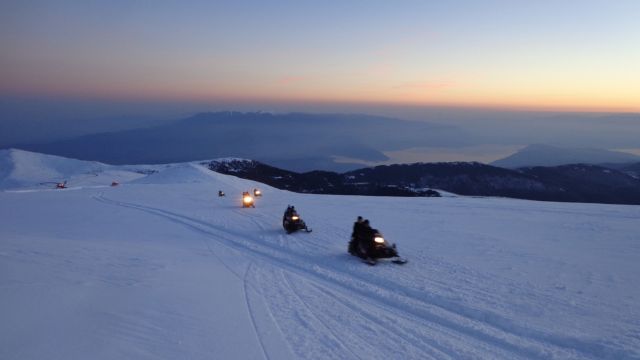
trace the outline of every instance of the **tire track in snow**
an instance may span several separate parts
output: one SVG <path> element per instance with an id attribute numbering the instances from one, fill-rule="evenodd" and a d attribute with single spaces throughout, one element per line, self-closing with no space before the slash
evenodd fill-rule
<path id="1" fill-rule="evenodd" d="M 326 328 L 331 328 L 327 320 L 321 320 L 321 316 L 327 317 L 338 326 L 350 319 L 351 328 L 346 336 L 356 337 L 352 341 L 357 344 L 360 350 L 364 353 L 374 351 L 366 358 L 375 357 L 392 357 L 401 353 L 403 358 L 430 359 L 452 359 L 442 347 L 434 346 L 431 340 L 427 346 L 421 345 L 426 339 L 410 335 L 404 331 L 398 331 L 398 324 L 394 323 L 392 328 L 385 326 L 379 322 L 380 318 L 386 316 L 384 312 L 374 313 L 363 310 L 361 306 L 343 301 L 333 294 L 334 291 L 309 282 L 309 286 L 315 289 L 316 294 L 309 294 L 308 297 L 324 305 L 335 299 L 346 311 L 338 309 L 339 305 L 334 306 L 331 311 L 326 311 L 315 315 L 325 324 Z M 372 349 L 370 345 L 374 342 L 379 345 L 385 345 L 381 348 Z M 312 312 L 314 307 L 309 304 L 298 295 L 307 305 Z M 353 332 L 354 324 L 361 331 Z M 341 337 L 334 331 L 335 337 Z M 383 353 L 390 350 L 392 354 Z M 386 322 L 386 325 L 391 325 L 391 322 Z M 341 294 L 347 299 L 347 295 Z M 400 335 L 408 335 L 404 337 Z"/>
<path id="2" fill-rule="evenodd" d="M 332 328 L 325 323 L 299 294 L 292 285 L 288 275 L 287 276 L 284 270 L 280 270 L 279 272 L 284 284 L 293 296 L 300 302 L 313 318 L 317 320 L 330 335 L 344 350 L 352 355 L 354 359 L 363 359 L 355 353 L 351 348 L 344 343 Z M 290 238 L 292 238 L 292 234 L 278 234 L 277 236 L 279 245 L 289 250 L 293 250 L 290 244 Z M 258 221 L 257 216 L 253 214 L 249 218 L 252 223 L 262 231 L 270 230 L 264 224 L 264 222 Z M 304 245 L 312 244 L 316 245 L 316 242 L 309 242 Z"/>
<path id="3" fill-rule="evenodd" d="M 319 264 L 305 266 L 312 258 L 299 254 L 283 252 L 281 247 L 263 243 L 259 244 L 246 241 L 245 234 L 224 229 L 220 229 L 206 222 L 183 215 L 160 209 L 137 204 L 121 202 L 99 197 L 94 197 L 98 202 L 131 208 L 157 215 L 211 237 L 219 243 L 237 251 L 243 251 L 247 254 L 288 269 L 295 273 L 304 273 L 307 278 L 350 291 L 371 299 L 384 307 L 394 308 L 408 317 L 416 317 L 425 322 L 431 322 L 499 348 L 509 351 L 524 357 L 545 359 L 550 357 L 567 358 L 607 358 L 611 359 L 634 358 L 636 354 L 629 350 L 612 348 L 607 345 L 558 334 L 552 334 L 519 325 L 506 318 L 501 318 L 499 314 L 489 313 L 466 307 L 462 304 L 451 304 L 412 289 L 392 290 L 398 286 L 383 279 L 376 279 L 377 283 L 372 283 L 359 274 L 349 274 L 324 267 Z"/>
<path id="4" fill-rule="evenodd" d="M 357 354 L 352 351 L 350 347 L 345 344 L 335 332 L 334 330 L 318 317 L 312 309 L 302 298 L 294 288 L 293 288 L 289 279 L 286 275 L 283 270 L 280 270 L 280 274 L 282 278 L 284 283 L 288 288 L 293 295 L 298 299 L 312 316 L 329 332 L 336 342 L 340 344 L 343 348 L 353 355 L 357 359 L 362 359 Z"/>
<path id="5" fill-rule="evenodd" d="M 243 283 L 243 295 L 245 302 L 247 311 L 250 318 L 251 324 L 261 349 L 263 355 L 266 360 L 270 360 L 270 359 L 262 338 L 258 329 L 254 313 L 250 304 L 248 291 L 250 287 L 252 287 L 248 280 L 249 274 L 254 263 L 250 263 L 242 276 L 229 266 L 211 247 L 210 242 L 203 238 L 203 241 L 210 254 L 216 258 L 226 269 Z M 98 195 L 100 199 L 95 197 L 93 198 L 99 201 L 104 200 L 110 201 L 102 196 L 102 193 Z M 180 223 L 180 225 L 184 225 L 184 223 Z M 124 204 L 119 206 L 125 206 Z"/>
<path id="6" fill-rule="evenodd" d="M 210 254 L 216 258 L 225 268 L 237 278 L 244 281 L 244 278 L 247 276 L 244 277 L 238 273 L 227 264 L 211 247 L 209 242 L 204 239 L 203 240 Z"/>
<path id="7" fill-rule="evenodd" d="M 408 318 L 406 314 L 398 313 L 391 308 L 386 308 L 372 302 L 368 299 L 356 294 L 347 295 L 341 292 L 316 284 L 310 284 L 320 293 L 335 300 L 354 313 L 358 314 L 363 319 L 370 321 L 374 318 L 393 329 L 393 331 L 403 334 L 403 338 L 413 345 L 423 342 L 427 343 L 428 348 L 422 347 L 421 350 L 433 356 L 437 359 L 447 359 L 478 358 L 477 354 L 470 355 L 462 351 L 462 347 L 475 343 L 480 347 L 485 346 L 486 351 L 495 353 L 491 358 L 499 358 L 498 354 L 503 358 L 514 358 L 514 354 L 505 355 L 505 353 L 496 352 L 497 349 L 488 348 L 485 343 L 480 342 L 476 339 L 470 339 L 461 334 L 446 328 L 441 328 L 436 324 L 420 322 L 415 318 Z M 424 335 L 428 332 L 432 337 L 435 332 L 443 333 L 440 337 L 450 346 L 446 347 L 435 340 Z M 362 306 L 362 302 L 385 311 L 375 312 Z M 391 332 L 389 328 L 373 322 L 386 331 Z M 455 344 L 453 339 L 463 345 Z M 355 298 L 361 303 L 356 305 Z M 403 320 L 401 324 L 398 319 Z"/>
<path id="8" fill-rule="evenodd" d="M 267 352 L 261 335 L 258 329 L 253 311 L 249 300 L 248 287 L 248 276 L 251 270 L 253 263 L 250 263 L 248 266 L 242 279 L 243 283 L 243 288 L 244 298 L 246 306 L 251 322 L 254 332 L 262 351 L 263 355 L 265 359 L 270 360 L 270 358 Z"/>
<path id="9" fill-rule="evenodd" d="M 287 346 L 289 350 L 293 352 L 291 345 L 288 339 L 286 339 L 285 333 L 280 325 L 278 320 L 268 303 L 265 300 L 263 303 L 264 306 L 268 315 L 275 327 L 279 332 L 282 336 L 282 339 Z M 256 281 L 256 286 L 250 283 L 249 282 L 249 286 L 257 292 L 263 300 L 267 298 L 263 290 L 259 287 L 260 281 Z"/>
<path id="10" fill-rule="evenodd" d="M 307 296 L 312 299 L 325 297 L 326 301 L 317 300 L 322 304 L 329 302 L 333 299 L 349 310 L 347 314 L 359 314 L 360 319 L 374 324 L 391 338 L 396 338 L 396 343 L 405 342 L 404 348 L 413 346 L 417 346 L 423 354 L 409 357 L 421 359 L 428 358 L 445 359 L 478 358 L 478 353 L 471 351 L 463 351 L 465 347 L 476 349 L 481 348 L 485 350 L 481 355 L 486 357 L 488 353 L 493 354 L 488 358 L 519 358 L 530 359 L 531 355 L 517 355 L 504 349 L 478 339 L 442 326 L 437 323 L 431 323 L 418 317 L 409 317 L 404 312 L 400 311 L 394 306 L 389 307 L 380 304 L 376 301 L 357 293 L 352 292 L 347 295 L 344 291 L 340 291 L 309 281 L 309 286 L 314 287 L 318 293 Z M 425 342 L 423 346 L 416 345 Z M 381 311 L 373 311 L 374 308 Z"/>
<path id="11" fill-rule="evenodd" d="M 281 270 L 272 266 L 260 267 L 260 272 L 255 272 L 255 283 L 261 288 L 261 292 L 268 310 L 286 339 L 296 358 L 323 359 L 332 359 L 345 358 L 345 351 L 340 341 L 334 337 L 322 323 L 310 312 L 281 278 Z"/>
<path id="12" fill-rule="evenodd" d="M 258 244 L 242 240 L 243 234 L 231 232 L 227 229 L 219 229 L 203 221 L 160 209 L 137 204 L 127 203 L 101 198 L 104 202 L 148 212 L 166 218 L 171 221 L 181 224 L 201 233 L 208 235 L 215 239 L 220 243 L 239 251 L 244 250 L 269 262 L 277 262 L 284 267 L 290 267 L 295 272 L 301 271 L 314 278 L 328 284 L 341 287 L 355 291 L 361 295 L 374 298 L 384 306 L 397 306 L 396 302 L 404 302 L 407 307 L 397 309 L 401 311 L 409 311 L 409 317 L 418 316 L 451 328 L 472 337 L 476 337 L 495 346 L 501 346 L 517 353 L 522 352 L 529 357 L 546 358 L 538 352 L 526 346 L 522 347 L 517 340 L 513 342 L 503 339 L 504 335 L 514 335 L 507 332 L 501 336 L 492 329 L 486 328 L 485 324 L 475 324 L 475 319 L 468 319 L 460 314 L 446 309 L 439 309 L 438 304 L 424 303 L 428 308 L 418 311 L 420 300 L 406 295 L 400 296 L 386 289 L 394 286 L 379 287 L 381 285 L 363 281 L 362 277 L 354 274 L 344 274 L 315 266 L 312 270 L 295 263 L 294 259 L 283 259 L 280 253 L 271 253 L 260 250 Z M 236 240 L 228 238 L 229 234 L 241 238 Z M 407 300 L 419 303 L 411 305 L 401 300 Z M 282 248 L 273 249 L 265 244 L 259 244 L 280 252 Z M 360 283 L 353 288 L 353 279 Z M 209 230 L 203 229 L 193 223 L 207 227 Z M 455 319 L 450 319 L 452 314 Z M 340 278 L 345 277 L 349 279 Z"/>
<path id="13" fill-rule="evenodd" d="M 102 198 L 106 202 L 121 206 L 128 207 L 144 211 L 164 217 L 171 221 L 181 224 L 201 233 L 206 234 L 219 240 L 224 238 L 225 242 L 218 242 L 231 247 L 239 251 L 244 249 L 249 251 L 253 254 L 265 259 L 277 262 L 284 266 L 292 266 L 291 261 L 288 262 L 280 257 L 258 250 L 256 246 L 247 246 L 247 242 L 239 243 L 237 240 L 229 239 L 228 235 L 235 235 L 226 229 L 221 230 L 203 221 L 157 208 L 149 207 L 143 205 L 120 202 Z M 338 280 L 339 276 L 354 276 L 334 272 L 331 274 L 326 273 L 324 277 L 317 269 L 311 270 L 298 266 L 294 266 L 295 271 L 302 271 L 315 278 L 321 276 L 321 280 L 336 285 L 348 288 L 344 280 Z M 372 293 L 362 292 L 366 296 L 377 295 L 378 299 L 388 306 L 393 306 L 393 299 L 385 299 L 379 297 L 380 290 L 385 293 L 386 289 L 381 289 L 376 284 L 367 283 L 363 285 L 373 287 Z M 453 321 L 437 316 L 433 318 L 434 314 L 430 314 L 432 319 L 442 322 L 469 334 L 474 335 L 473 329 L 466 329 L 463 325 L 457 324 Z M 199 224 L 214 230 L 223 232 L 223 234 L 210 232 L 192 224 L 193 223 Z M 492 336 L 479 331 L 476 335 L 485 340 L 491 340 Z M 502 344 L 508 348 L 512 347 L 512 344 L 508 343 Z M 244 234 L 234 234 L 240 238 Z M 419 314 L 411 314 L 413 315 L 424 316 Z M 534 356 L 529 351 L 529 356 Z M 340 282 L 334 284 L 335 280 Z M 256 244 L 248 242 L 252 245 Z M 393 298 L 395 294 L 391 294 Z M 501 338 L 497 337 L 494 340 Z"/>

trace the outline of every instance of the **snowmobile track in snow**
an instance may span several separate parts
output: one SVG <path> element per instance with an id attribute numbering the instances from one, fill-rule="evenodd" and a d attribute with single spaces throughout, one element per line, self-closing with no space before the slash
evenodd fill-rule
<path id="1" fill-rule="evenodd" d="M 169 211 L 143 205 L 112 200 L 99 195 L 93 199 L 107 204 L 134 209 L 165 218 L 207 236 L 217 243 L 250 256 L 269 266 L 276 265 L 294 274 L 301 274 L 320 285 L 334 289 L 339 288 L 386 312 L 391 312 L 408 322 L 419 323 L 423 327 L 430 327 L 443 333 L 444 337 L 457 334 L 453 337 L 464 338 L 464 343 L 480 343 L 483 348 L 492 349 L 501 357 L 508 353 L 506 357 L 539 358 L 609 358 L 613 359 L 634 358 L 635 353 L 613 348 L 603 344 L 556 334 L 545 333 L 535 329 L 525 327 L 497 314 L 478 310 L 459 303 L 453 303 L 434 295 L 409 288 L 400 288 L 394 283 L 382 278 L 376 278 L 374 282 L 360 274 L 346 272 L 344 267 L 340 271 L 316 262 L 315 258 L 296 253 L 287 248 L 266 242 L 260 243 L 249 241 L 241 234 L 225 228 L 221 228 L 201 220 Z M 443 353 L 451 353 L 453 357 L 473 357 L 474 355 L 459 353 L 453 343 L 449 349 L 441 348 Z M 420 341 L 429 341 L 422 337 Z"/>
<path id="2" fill-rule="evenodd" d="M 303 305 L 307 310 L 317 321 L 321 323 L 324 328 L 328 331 L 335 340 L 338 343 L 348 352 L 352 354 L 357 360 L 362 358 L 355 353 L 354 353 L 349 346 L 345 344 L 343 340 L 341 340 L 339 335 L 319 317 L 315 313 L 305 300 L 304 300 L 294 288 L 285 272 L 281 270 L 280 273 L 284 283 L 289 288 L 291 292 Z"/>
<path id="3" fill-rule="evenodd" d="M 242 279 L 243 281 L 243 289 L 244 297 L 248 314 L 249 315 L 254 332 L 263 354 L 265 359 L 270 360 L 270 358 L 265 348 L 263 337 L 261 336 L 257 326 L 256 320 L 249 300 L 248 285 L 248 276 L 253 264 L 251 262 L 248 266 Z"/>

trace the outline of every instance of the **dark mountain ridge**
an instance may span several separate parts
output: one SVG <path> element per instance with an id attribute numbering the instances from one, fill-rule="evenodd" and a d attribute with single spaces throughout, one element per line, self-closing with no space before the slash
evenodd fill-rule
<path id="1" fill-rule="evenodd" d="M 211 170 L 257 181 L 282 189 L 304 193 L 401 196 L 435 196 L 439 195 L 433 189 L 438 189 L 462 195 L 479 196 L 500 196 L 524 199 L 550 201 L 607 203 L 616 204 L 640 204 L 640 180 L 619 171 L 598 166 L 578 164 L 554 167 L 536 167 L 511 170 L 478 163 L 459 162 L 455 163 L 422 163 L 380 166 L 360 169 L 340 174 L 334 172 L 318 171 L 299 173 L 280 169 L 254 161 L 246 161 L 242 163 L 220 163 L 215 161 L 206 163 Z"/>
<path id="2" fill-rule="evenodd" d="M 605 164 L 600 164 L 601 166 L 612 169 L 620 171 L 636 179 L 640 179 L 640 162 L 634 162 L 636 163 L 613 164 L 609 163 Z"/>

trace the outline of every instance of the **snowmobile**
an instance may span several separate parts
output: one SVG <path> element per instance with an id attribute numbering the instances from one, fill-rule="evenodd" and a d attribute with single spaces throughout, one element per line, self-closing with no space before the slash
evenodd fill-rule
<path id="1" fill-rule="evenodd" d="M 225 193 L 221 190 L 219 190 L 218 195 L 220 197 L 224 197 L 225 195 Z"/>
<path id="2" fill-rule="evenodd" d="M 254 200 L 252 196 L 251 196 L 249 192 L 243 192 L 242 199 L 242 207 L 244 208 L 253 207 L 255 208 Z"/>
<path id="3" fill-rule="evenodd" d="M 253 190 L 255 198 L 256 197 L 261 197 L 262 195 L 262 194 L 260 190 L 256 188 L 256 189 Z"/>
<path id="4" fill-rule="evenodd" d="M 56 185 L 56 189 L 63 189 L 67 188 L 67 181 L 65 181 L 63 182 L 57 183 Z"/>
<path id="5" fill-rule="evenodd" d="M 360 257 L 366 263 L 370 265 L 376 265 L 379 259 L 391 259 L 391 262 L 398 264 L 405 264 L 407 260 L 399 256 L 397 249 L 395 244 L 389 244 L 377 229 L 371 229 L 368 238 L 361 238 L 356 247 L 355 251 L 352 255 Z M 370 248 L 368 252 L 364 244 L 368 244 Z"/>
<path id="6" fill-rule="evenodd" d="M 290 214 L 285 213 L 283 217 L 283 227 L 288 234 L 292 233 L 299 230 L 303 230 L 308 233 L 312 231 L 312 229 L 308 228 L 305 223 L 300 217 L 294 209 Z"/>
<path id="7" fill-rule="evenodd" d="M 118 186 L 119 184 L 119 182 L 117 181 L 113 181 L 111 184 L 112 187 Z"/>

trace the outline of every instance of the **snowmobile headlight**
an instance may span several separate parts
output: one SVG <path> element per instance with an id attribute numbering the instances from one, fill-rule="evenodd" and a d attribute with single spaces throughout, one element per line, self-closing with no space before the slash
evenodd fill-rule
<path id="1" fill-rule="evenodd" d="M 374 242 L 379 243 L 381 244 L 385 242 L 384 238 L 379 236 L 375 236 L 377 237 L 374 237 Z"/>
<path id="2" fill-rule="evenodd" d="M 260 190 L 256 190 L 255 193 L 257 195 L 261 194 L 261 191 Z"/>
<path id="3" fill-rule="evenodd" d="M 292 220 L 295 220 L 293 221 L 298 220 L 299 220 L 299 216 L 294 215 L 293 217 L 292 215 Z"/>
<path id="4" fill-rule="evenodd" d="M 253 201 L 252 197 L 248 196 L 245 196 L 243 199 L 244 203 L 251 203 Z"/>

